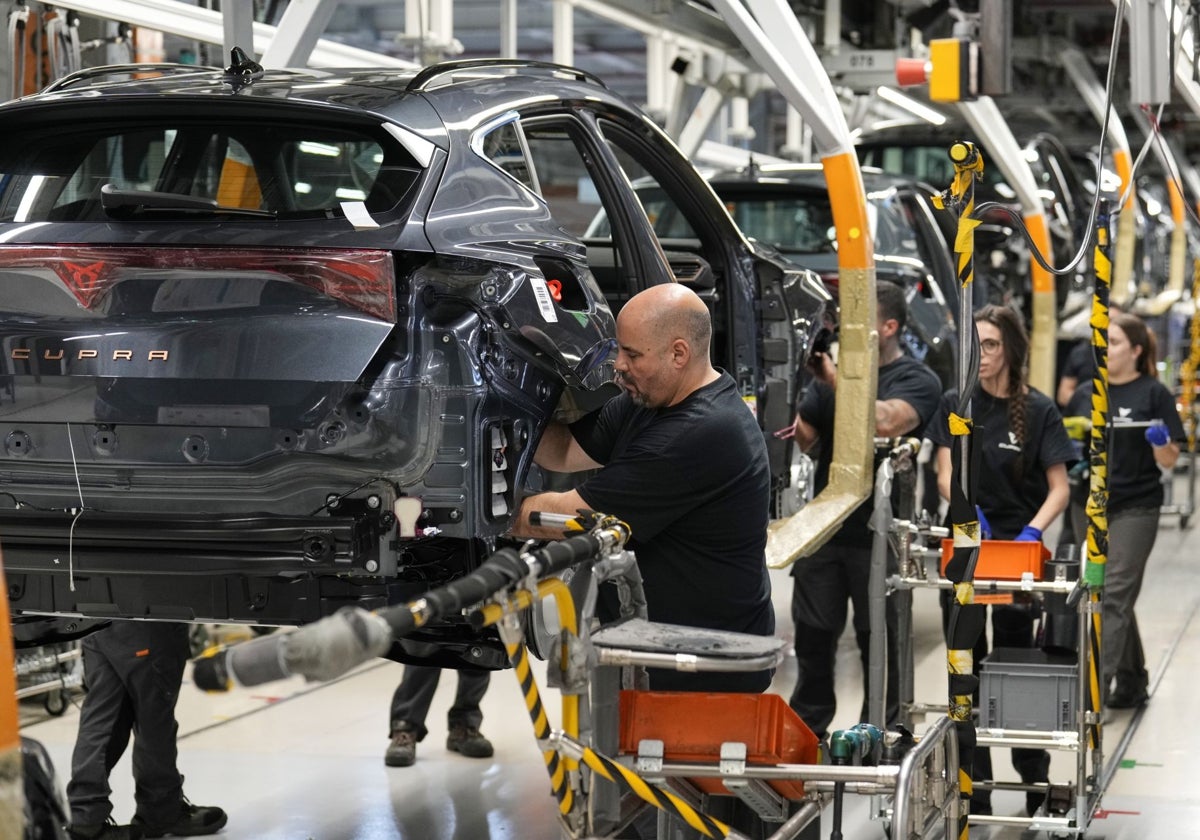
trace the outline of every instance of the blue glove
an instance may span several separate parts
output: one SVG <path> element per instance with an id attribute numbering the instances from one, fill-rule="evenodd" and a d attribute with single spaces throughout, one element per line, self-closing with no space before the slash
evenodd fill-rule
<path id="1" fill-rule="evenodd" d="M 1156 419 L 1150 426 L 1146 428 L 1145 435 L 1146 440 L 1155 448 L 1166 446 L 1170 441 L 1170 434 L 1165 422 Z"/>
<path id="2" fill-rule="evenodd" d="M 1014 541 L 1033 542 L 1040 542 L 1043 534 L 1041 530 L 1027 524 L 1016 537 Z"/>
<path id="3" fill-rule="evenodd" d="M 981 539 L 991 539 L 992 533 L 989 523 L 981 508 L 976 504 L 977 521 L 979 522 L 980 528 Z"/>

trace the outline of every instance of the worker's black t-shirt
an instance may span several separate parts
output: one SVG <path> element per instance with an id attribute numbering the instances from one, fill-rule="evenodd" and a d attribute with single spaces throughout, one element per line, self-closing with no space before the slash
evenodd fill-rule
<path id="1" fill-rule="evenodd" d="M 697 390 L 675 406 L 656 409 L 639 408 L 625 392 L 613 398 L 600 410 L 571 425 L 571 433 L 587 454 L 604 467 L 577 488 L 590 508 L 619 517 L 632 527 L 631 549 L 636 553 L 652 621 L 763 635 L 774 634 L 774 613 L 764 554 L 769 513 L 770 473 L 764 436 L 731 377 L 723 372 L 719 379 Z M 652 687 L 698 690 L 765 690 L 771 674 L 684 675 L 658 670 L 650 675 Z M 615 594 L 603 586 L 607 618 L 616 617 Z M 743 684 L 749 675 L 754 685 Z"/>
<path id="2" fill-rule="evenodd" d="M 923 363 L 909 356 L 902 356 L 878 370 L 877 400 L 898 399 L 908 403 L 918 415 L 918 424 L 910 433 L 918 437 L 937 409 L 941 386 L 938 376 Z M 799 409 L 799 416 L 814 428 L 818 436 L 817 464 L 814 479 L 814 489 L 818 492 L 827 485 L 832 455 L 835 397 L 834 391 L 822 383 L 814 382 L 806 392 Z M 874 535 L 868 526 L 874 507 L 873 494 L 850 515 L 829 542 L 845 545 L 870 546 Z"/>
<path id="3" fill-rule="evenodd" d="M 1084 383 L 1091 381 L 1095 374 L 1094 349 L 1089 339 L 1081 341 L 1074 345 L 1068 353 L 1064 361 L 1061 376 L 1074 378 L 1077 382 L 1077 388 Z"/>
<path id="4" fill-rule="evenodd" d="M 1160 507 L 1164 500 L 1162 472 L 1154 460 L 1152 447 L 1145 437 L 1145 426 L 1121 429 L 1121 422 L 1141 422 L 1162 419 L 1167 425 L 1172 442 L 1186 443 L 1186 437 L 1174 398 L 1168 389 L 1155 378 L 1140 376 L 1131 382 L 1109 386 L 1110 433 L 1108 439 L 1108 512 L 1138 507 Z"/>
<path id="5" fill-rule="evenodd" d="M 976 443 L 981 449 L 976 501 L 985 513 L 995 539 L 1012 540 L 1027 525 L 1044 502 L 1049 492 L 1046 469 L 1056 464 L 1071 464 L 1077 459 L 1064 427 L 1061 415 L 1049 397 L 1030 387 L 1026 405 L 1026 439 L 1022 445 L 1011 430 L 1008 419 L 1009 400 L 992 397 L 980 388 L 976 388 L 971 407 L 974 434 L 980 436 Z M 937 446 L 951 447 L 953 443 L 948 426 L 949 413 L 957 407 L 957 392 L 950 392 L 943 398 L 936 420 L 927 427 L 926 436 Z M 1023 458 L 1023 469 L 1019 481 L 1013 470 L 1019 452 Z"/>

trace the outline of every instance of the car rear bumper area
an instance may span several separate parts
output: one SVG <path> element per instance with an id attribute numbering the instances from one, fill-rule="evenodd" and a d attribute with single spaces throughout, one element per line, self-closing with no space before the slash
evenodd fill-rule
<path id="1" fill-rule="evenodd" d="M 380 535 L 374 522 L 368 518 L 316 519 L 286 517 L 192 518 L 119 515 L 85 511 L 83 515 L 21 510 L 0 512 L 0 546 L 13 612 L 198 621 L 247 621 L 262 624 L 296 624 L 313 621 L 349 603 L 373 609 L 387 604 L 387 586 L 380 572 Z"/>

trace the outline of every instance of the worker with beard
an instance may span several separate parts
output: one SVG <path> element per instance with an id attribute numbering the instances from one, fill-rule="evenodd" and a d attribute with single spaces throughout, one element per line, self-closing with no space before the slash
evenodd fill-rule
<path id="1" fill-rule="evenodd" d="M 760 635 L 773 635 L 775 622 L 765 558 L 770 489 L 770 473 L 764 436 L 732 376 L 710 365 L 711 317 L 703 301 L 685 286 L 656 285 L 630 298 L 617 318 L 616 382 L 624 389 L 600 409 L 570 424 L 550 423 L 539 444 L 534 461 L 544 468 L 565 473 L 599 469 L 573 490 L 535 494 L 523 499 L 514 528 L 517 535 L 557 539 L 562 532 L 529 524 L 532 511 L 574 515 L 584 508 L 616 516 L 632 528 L 629 548 L 635 552 L 643 579 L 650 621 Z M 730 691 L 761 692 L 770 686 L 772 670 L 744 673 L 685 673 L 658 669 L 649 672 L 652 690 Z M 618 617 L 616 587 L 603 586 L 598 611 L 603 622 Z"/>

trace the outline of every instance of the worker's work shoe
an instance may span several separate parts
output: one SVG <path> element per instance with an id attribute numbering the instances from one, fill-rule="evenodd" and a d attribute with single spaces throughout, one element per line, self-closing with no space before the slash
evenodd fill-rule
<path id="1" fill-rule="evenodd" d="M 466 757 L 479 758 L 488 758 L 493 756 L 494 752 L 493 746 L 489 740 L 481 734 L 477 728 L 464 726 L 451 726 L 446 744 L 447 751 L 457 752 Z"/>
<path id="2" fill-rule="evenodd" d="M 1138 708 L 1146 704 L 1149 698 L 1147 691 L 1144 687 L 1130 688 L 1119 686 L 1109 695 L 1104 704 L 1109 709 L 1131 709 Z"/>
<path id="3" fill-rule="evenodd" d="M 119 825 L 110 817 L 105 823 L 97 824 L 74 824 L 68 827 L 68 836 L 73 840 L 140 840 L 144 836 L 140 827 L 135 825 Z"/>
<path id="4" fill-rule="evenodd" d="M 416 733 L 409 729 L 395 729 L 391 741 L 385 753 L 385 765 L 393 767 L 405 767 L 410 766 L 415 762 L 416 754 Z"/>
<path id="5" fill-rule="evenodd" d="M 226 825 L 228 816 L 221 808 L 214 806 L 197 806 L 184 799 L 181 811 L 174 823 L 166 826 L 153 826 L 134 816 L 134 827 L 141 827 L 141 837 L 150 838 L 159 838 L 171 836 L 203 836 L 215 834 Z"/>

